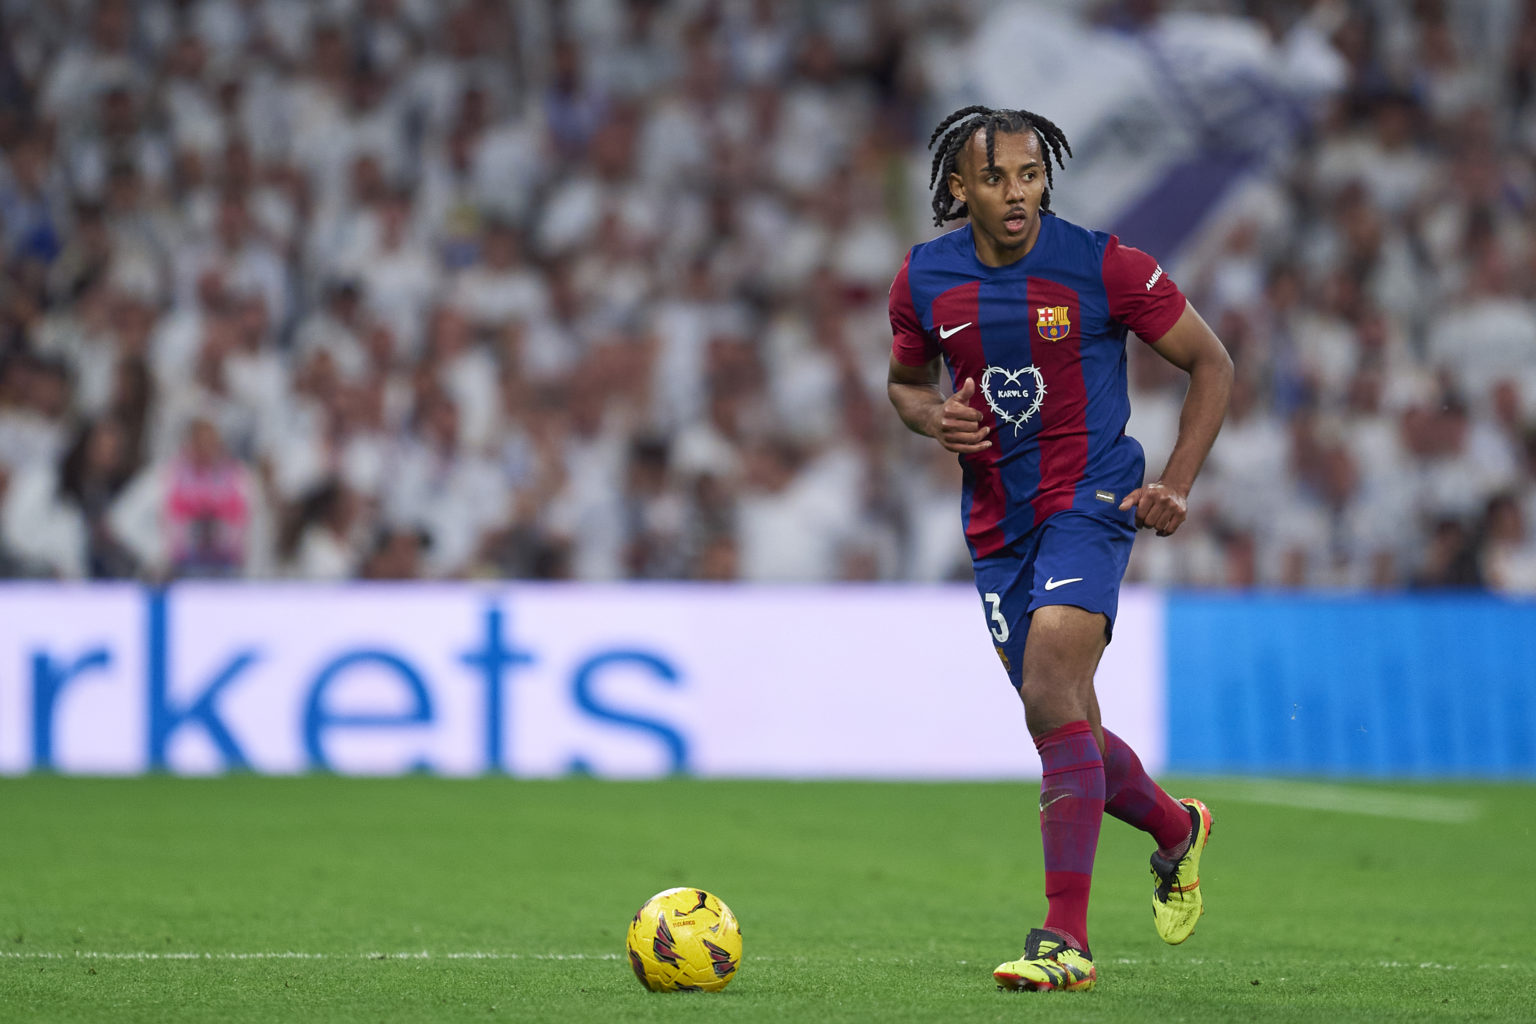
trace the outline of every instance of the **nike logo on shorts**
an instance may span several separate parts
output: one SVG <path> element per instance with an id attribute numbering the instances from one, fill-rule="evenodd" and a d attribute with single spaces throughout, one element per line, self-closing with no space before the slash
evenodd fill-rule
<path id="1" fill-rule="evenodd" d="M 965 322 L 967 323 L 951 328 L 939 327 L 938 332 L 941 339 L 947 339 L 967 327 L 971 326 L 973 322 Z"/>
<path id="2" fill-rule="evenodd" d="M 1049 578 L 1044 585 L 1045 591 L 1050 591 L 1064 585 L 1076 582 L 1080 582 L 1085 578 L 1077 577 L 1063 579 L 1058 581 L 1053 578 Z"/>

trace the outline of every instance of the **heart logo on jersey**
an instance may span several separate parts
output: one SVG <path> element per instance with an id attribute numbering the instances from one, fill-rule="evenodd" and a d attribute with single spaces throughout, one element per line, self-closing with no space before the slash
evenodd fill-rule
<path id="1" fill-rule="evenodd" d="M 1013 371 L 990 365 L 981 376 L 980 389 L 987 406 L 998 420 L 1013 426 L 1017 435 L 1023 427 L 1041 408 L 1046 391 L 1043 375 L 1037 367 L 1032 365 Z"/>

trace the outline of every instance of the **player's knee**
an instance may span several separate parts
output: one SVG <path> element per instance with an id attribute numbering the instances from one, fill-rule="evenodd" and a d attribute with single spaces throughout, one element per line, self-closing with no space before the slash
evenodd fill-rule
<path id="1" fill-rule="evenodd" d="M 1022 677 L 1018 690 L 1027 713 L 1035 709 L 1046 711 L 1062 708 L 1069 710 L 1086 710 L 1088 703 L 1085 689 L 1080 681 L 1060 676 L 1053 677 L 1039 674 L 1027 674 Z"/>
<path id="2" fill-rule="evenodd" d="M 1031 736 L 1036 739 L 1072 722 L 1085 720 L 1087 716 L 1085 708 L 1077 707 L 1069 700 L 1063 700 L 1055 697 L 1032 701 L 1026 698 L 1025 703 L 1026 726 Z"/>
<path id="3" fill-rule="evenodd" d="M 1037 735 L 1069 722 L 1088 719 L 1092 692 L 1092 675 L 1065 661 L 1040 660 L 1032 664 L 1022 673 L 1018 691 L 1026 712 L 1026 721 L 1032 734 Z"/>

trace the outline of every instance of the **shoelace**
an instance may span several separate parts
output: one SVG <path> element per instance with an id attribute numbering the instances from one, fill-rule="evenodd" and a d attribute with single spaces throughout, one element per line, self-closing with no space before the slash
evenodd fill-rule
<path id="1" fill-rule="evenodd" d="M 1051 959 L 1060 964 L 1059 956 L 1068 951 L 1074 951 L 1091 960 L 1091 954 L 1085 950 L 1079 950 L 1063 942 L 1053 934 L 1042 929 L 1033 929 L 1027 938 L 1023 959 L 1029 960 L 1040 959 Z M 1080 974 L 1083 973 L 1078 967 L 1070 968 Z"/>
<path id="2" fill-rule="evenodd" d="M 1193 851 L 1197 833 L 1202 824 L 1192 813 L 1193 822 L 1188 846 L 1183 854 L 1178 858 L 1170 861 L 1160 857 L 1154 852 L 1152 859 L 1152 870 L 1159 883 L 1155 890 L 1155 896 L 1161 902 L 1166 902 L 1173 889 L 1180 865 Z M 1168 865 L 1166 874 L 1157 867 L 1159 859 Z"/>
<path id="3" fill-rule="evenodd" d="M 1058 954 L 1069 947 L 1053 934 L 1040 929 L 1033 929 L 1026 940 L 1025 959 L 1055 958 Z M 1046 945 L 1052 947 L 1047 950 Z"/>
<path id="4" fill-rule="evenodd" d="M 1176 860 L 1167 860 L 1154 853 L 1152 861 L 1152 871 L 1158 882 L 1155 891 L 1155 897 L 1161 902 L 1166 902 L 1173 890 L 1178 874 L 1178 870 L 1183 860 L 1189 856 L 1188 850 Z M 1159 868 L 1159 861 L 1167 865 L 1166 873 Z"/>

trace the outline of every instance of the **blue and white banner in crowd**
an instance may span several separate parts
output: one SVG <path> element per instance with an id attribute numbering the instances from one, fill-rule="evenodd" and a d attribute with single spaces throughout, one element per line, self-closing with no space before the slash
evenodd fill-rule
<path id="1" fill-rule="evenodd" d="M 231 771 L 546 776 L 583 772 L 619 778 L 667 775 L 815 778 L 1013 778 L 1039 775 L 1020 706 L 990 646 L 981 601 L 971 587 L 756 588 L 701 585 L 372 585 L 339 587 L 183 584 L 161 591 L 128 586 L 0 586 L 0 772 L 217 774 Z M 1154 772 L 1165 762 L 1162 597 L 1134 590 L 1123 595 L 1116 635 L 1098 678 L 1107 724 L 1127 738 Z"/>
<path id="2" fill-rule="evenodd" d="M 1072 143 L 1073 156 L 1054 188 L 1053 208 L 1079 223 L 1116 232 L 1125 242 L 1155 254 L 1174 270 L 1182 249 L 1226 202 L 1234 201 L 1247 181 L 1287 163 L 1322 108 L 1322 101 L 1346 84 L 1347 64 L 1328 42 L 1326 19 L 1300 19 L 1277 41 L 1253 18 L 1189 11 L 1166 12 L 1143 26 L 1096 25 L 1075 14 L 1035 2 L 996 5 L 979 28 L 951 92 L 954 106 L 981 101 L 995 107 L 1031 109 L 1059 125 Z"/>

